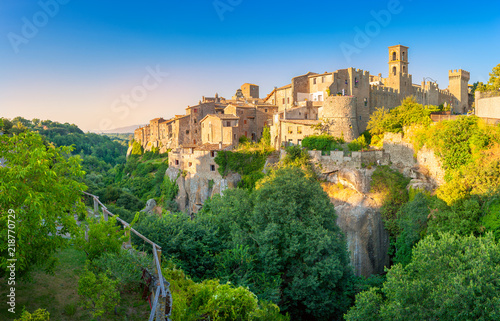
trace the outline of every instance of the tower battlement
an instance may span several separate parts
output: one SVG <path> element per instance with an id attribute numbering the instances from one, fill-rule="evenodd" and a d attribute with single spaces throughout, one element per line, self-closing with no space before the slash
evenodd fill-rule
<path id="1" fill-rule="evenodd" d="M 467 71 L 460 69 L 456 70 L 449 70 L 449 78 L 452 78 L 457 77 L 467 81 L 470 80 L 470 73 Z"/>

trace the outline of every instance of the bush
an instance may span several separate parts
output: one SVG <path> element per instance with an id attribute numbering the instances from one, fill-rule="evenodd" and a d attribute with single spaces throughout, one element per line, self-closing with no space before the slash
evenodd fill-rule
<path id="1" fill-rule="evenodd" d="M 112 253 L 108 252 L 103 254 L 91 262 L 87 261 L 87 266 L 93 273 L 97 274 L 106 272 L 110 278 L 119 282 L 121 288 L 129 291 L 136 290 L 141 285 L 142 271 L 145 268 L 153 269 L 152 263 L 153 261 L 152 257 L 144 256 L 137 252 L 130 252 L 126 250 L 122 250 L 117 253 Z"/>
<path id="2" fill-rule="evenodd" d="M 100 221 L 93 218 L 88 218 L 88 242 L 85 238 L 85 229 L 86 227 L 83 223 L 76 238 L 75 243 L 77 247 L 85 252 L 89 260 L 93 260 L 105 253 L 118 253 L 125 239 L 124 233 L 122 227 L 117 225 L 117 221 L 115 217 L 109 217 L 108 221 L 104 221 L 102 217 Z"/>
<path id="3" fill-rule="evenodd" d="M 361 135 L 356 139 L 349 143 L 348 144 L 348 149 L 351 151 L 359 151 L 367 148 L 369 144 L 368 144 L 364 135 Z"/>
<path id="4" fill-rule="evenodd" d="M 341 144 L 344 143 L 343 139 L 334 137 L 326 134 L 320 135 L 313 135 L 305 137 L 302 142 L 302 146 L 310 150 L 320 150 L 325 151 L 338 150 L 342 150 Z"/>
<path id="5" fill-rule="evenodd" d="M 33 312 L 34 313 L 29 313 L 28 311 L 23 309 L 23 311 L 19 319 L 15 319 L 14 321 L 48 321 L 50 320 L 50 316 L 49 312 L 44 309 L 38 309 Z"/>
<path id="6" fill-rule="evenodd" d="M 90 308 L 93 317 L 99 317 L 107 313 L 112 312 L 119 303 L 120 299 L 120 294 L 117 288 L 119 281 L 114 281 L 108 277 L 107 272 L 95 274 L 87 269 L 87 266 L 78 281 L 78 294 L 83 298 L 83 306 L 86 308 Z"/>

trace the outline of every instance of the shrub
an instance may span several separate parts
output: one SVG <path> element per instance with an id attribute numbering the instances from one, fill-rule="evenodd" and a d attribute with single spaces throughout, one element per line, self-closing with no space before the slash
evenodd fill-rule
<path id="1" fill-rule="evenodd" d="M 338 150 L 342 150 L 341 144 L 344 143 L 343 139 L 332 136 L 325 134 L 320 135 L 313 135 L 305 137 L 302 142 L 302 146 L 310 150 L 320 150 L 325 151 Z"/>

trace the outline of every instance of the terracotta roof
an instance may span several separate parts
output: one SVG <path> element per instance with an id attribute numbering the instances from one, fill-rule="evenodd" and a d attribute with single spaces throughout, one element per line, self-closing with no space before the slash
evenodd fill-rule
<path id="1" fill-rule="evenodd" d="M 309 78 L 314 77 L 324 76 L 325 75 L 332 74 L 332 72 L 324 72 L 326 73 L 318 74 L 312 74 L 308 76 Z"/>
<path id="2" fill-rule="evenodd" d="M 319 124 L 322 122 L 319 120 L 302 120 L 296 119 L 298 120 L 285 119 L 287 120 L 280 120 L 283 122 L 296 124 L 300 124 L 310 126 Z"/>
<path id="3" fill-rule="evenodd" d="M 221 148 L 219 148 L 219 144 L 211 144 L 207 143 L 197 147 L 196 150 L 204 151 L 208 151 L 221 150 Z M 229 144 L 223 144 L 222 146 L 222 150 L 227 149 L 225 148 L 232 146 Z"/>
<path id="4" fill-rule="evenodd" d="M 292 84 L 288 84 L 290 85 L 287 85 L 277 88 L 277 90 L 286 89 L 287 88 L 291 88 L 292 86 Z"/>
<path id="5" fill-rule="evenodd" d="M 207 117 L 211 116 L 219 118 L 222 120 L 238 120 L 241 118 L 232 114 L 209 114 L 204 117 L 204 118 L 200 120 L 200 123 L 204 121 Z"/>

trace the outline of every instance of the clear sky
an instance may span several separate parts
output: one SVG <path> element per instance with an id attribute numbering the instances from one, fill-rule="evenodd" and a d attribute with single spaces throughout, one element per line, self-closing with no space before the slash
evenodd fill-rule
<path id="1" fill-rule="evenodd" d="M 11 118 L 19 116 L 74 123 L 84 130 L 107 129 L 146 123 L 153 118 L 183 114 L 186 107 L 195 104 L 204 96 L 213 96 L 216 92 L 225 97 L 231 97 L 239 86 L 246 82 L 258 84 L 263 97 L 275 87 L 288 84 L 291 78 L 309 71 L 322 72 L 352 67 L 387 76 L 388 46 L 399 44 L 409 46 L 409 69 L 415 83 L 420 83 L 425 76 L 437 80 L 441 88 L 448 87 L 448 70 L 461 68 L 471 72 L 471 82 L 487 80 L 492 68 L 500 63 L 500 2 L 390 0 L 386 1 L 301 1 L 209 0 L 188 1 L 158 0 L 127 1 L 101 0 L 4 0 L 0 4 L 0 116 Z"/>

